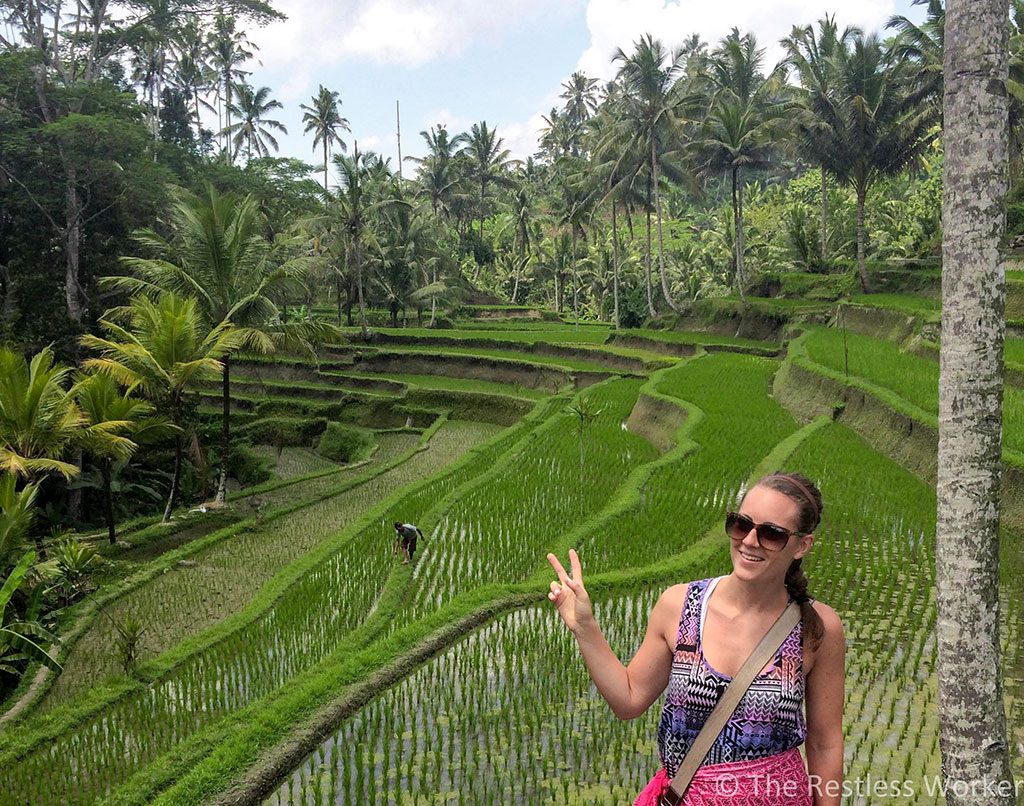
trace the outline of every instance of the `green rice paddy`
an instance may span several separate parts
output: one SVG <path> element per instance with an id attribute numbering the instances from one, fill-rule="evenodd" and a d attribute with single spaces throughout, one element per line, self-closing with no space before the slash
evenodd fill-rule
<path id="1" fill-rule="evenodd" d="M 668 584 L 729 572 L 727 540 L 719 534 L 721 517 L 770 456 L 820 482 L 826 514 L 806 564 L 813 594 L 840 612 L 847 634 L 846 776 L 919 781 L 939 772 L 934 585 L 935 498 L 933 489 L 837 422 L 804 429 L 770 394 L 779 358 L 699 349 L 702 344 L 765 350 L 777 345 L 705 334 L 644 331 L 622 335 L 696 347 L 696 354 L 676 360 L 641 348 L 605 346 L 610 328 L 528 320 L 489 326 L 478 320 L 454 330 L 382 329 L 411 343 L 380 345 L 388 354 L 509 359 L 543 370 L 609 372 L 609 362 L 634 357 L 648 362 L 634 377 L 612 377 L 578 392 L 508 381 L 499 368 L 471 379 L 448 374 L 396 374 L 334 362 L 350 384 L 398 402 L 407 390 L 431 390 L 438 409 L 415 415 L 438 423 L 425 434 L 380 432 L 370 461 L 348 469 L 332 464 L 307 447 L 254 446 L 275 475 L 258 493 L 260 514 L 240 495 L 228 527 L 181 542 L 173 555 L 140 554 L 135 580 L 79 614 L 80 633 L 65 648 L 65 668 L 0 736 L 0 803 L 193 803 L 212 800 L 275 751 L 288 747 L 289 765 L 260 775 L 260 797 L 273 804 L 628 803 L 658 769 L 655 729 L 661 701 L 633 722 L 616 721 L 594 688 L 570 636 L 546 600 L 547 552 L 578 548 L 587 575 L 606 584 L 596 599 L 598 620 L 623 661 L 636 651 L 652 604 Z M 850 377 L 898 406 L 936 417 L 938 363 L 872 337 L 815 328 L 791 346 L 813 369 Z M 491 591 L 499 613 L 448 642 L 355 709 L 321 712 L 350 694 L 349 684 L 330 676 L 347 651 L 357 651 L 385 670 L 401 662 L 405 648 L 394 642 L 412 628 L 481 607 L 480 592 Z M 1019 574 L 1006 573 L 1003 593 L 1007 704 L 1016 741 L 1024 741 L 1024 661 Z M 536 405 L 529 415 L 507 429 L 471 419 L 445 419 L 444 394 L 477 393 Z M 346 393 L 344 376 L 314 376 L 306 381 L 271 383 L 279 412 L 310 412 Z M 148 627 L 140 681 L 124 677 L 113 658 L 111 622 L 131 613 Z M 681 424 L 665 453 L 627 425 L 641 398 L 659 416 Z M 229 739 L 253 734 L 291 690 L 318 692 L 269 738 L 249 746 Z M 402 568 L 393 552 L 392 521 L 417 522 L 425 532 L 413 568 Z M 1024 400 L 1006 388 L 1005 446 L 1024 451 Z M 596 360 L 533 351 L 538 343 L 588 346 Z M 1017 537 L 1006 535 L 1005 567 L 1024 568 Z M 535 603 L 509 610 L 499 602 L 535 589 Z M 1007 363 L 1024 362 L 1024 342 L 1007 341 Z M 314 714 L 322 725 L 315 741 L 301 732 Z M 582 427 L 570 406 L 592 413 Z M 456 343 L 487 338 L 487 348 Z M 915 803 L 939 803 L 919 792 Z M 386 416 L 406 422 L 399 407 Z"/>

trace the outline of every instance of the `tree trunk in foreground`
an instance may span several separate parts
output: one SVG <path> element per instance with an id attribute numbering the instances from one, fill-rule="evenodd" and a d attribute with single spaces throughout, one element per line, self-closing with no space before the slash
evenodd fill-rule
<path id="1" fill-rule="evenodd" d="M 1007 0 L 950 0 L 946 7 L 944 118 L 946 122 L 943 213 L 942 334 L 940 358 L 936 560 L 938 670 L 942 766 L 948 806 L 1015 803 L 1004 708 L 999 636 L 999 518 L 1005 285 L 1000 243 L 1004 233 L 1004 200 L 1007 189 L 1008 144 L 1007 123 Z"/>

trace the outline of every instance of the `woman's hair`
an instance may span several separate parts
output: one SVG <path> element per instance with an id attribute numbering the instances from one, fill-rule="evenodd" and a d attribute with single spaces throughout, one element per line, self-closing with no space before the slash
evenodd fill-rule
<path id="1" fill-rule="evenodd" d="M 821 493 L 813 482 L 802 474 L 777 471 L 761 478 L 755 486 L 760 486 L 780 492 L 795 502 L 799 508 L 797 531 L 807 534 L 813 532 L 820 522 L 823 509 Z M 824 634 L 824 624 L 812 605 L 813 601 L 808 592 L 808 580 L 802 567 L 801 558 L 793 561 L 787 571 L 785 579 L 785 585 L 789 593 L 800 605 L 804 633 L 810 640 L 813 648 L 817 648 Z"/>

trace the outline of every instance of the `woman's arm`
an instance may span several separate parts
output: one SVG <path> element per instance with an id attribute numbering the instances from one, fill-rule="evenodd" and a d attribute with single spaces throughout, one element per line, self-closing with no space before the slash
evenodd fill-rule
<path id="1" fill-rule="evenodd" d="M 816 601 L 814 605 L 824 624 L 824 634 L 815 654 L 813 666 L 807 677 L 805 690 L 807 723 L 806 755 L 812 788 L 814 806 L 838 806 L 841 802 L 844 764 L 842 715 L 845 698 L 845 639 L 842 623 L 833 608 Z"/>
<path id="2" fill-rule="evenodd" d="M 671 668 L 672 654 L 665 640 L 666 629 L 678 615 L 671 601 L 670 589 L 662 595 L 652 611 L 643 643 L 627 667 L 623 665 L 608 644 L 594 617 L 589 597 L 583 583 L 580 561 L 575 551 L 570 549 L 571 577 L 552 553 L 547 556 L 559 579 L 550 584 L 549 599 L 554 602 L 562 619 L 575 637 L 591 678 L 599 691 L 619 719 L 631 719 L 643 714 L 667 686 Z"/>

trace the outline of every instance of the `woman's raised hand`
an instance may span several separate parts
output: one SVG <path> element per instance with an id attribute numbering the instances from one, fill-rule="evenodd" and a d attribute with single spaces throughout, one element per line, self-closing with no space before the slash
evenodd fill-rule
<path id="1" fill-rule="evenodd" d="M 551 581 L 548 597 L 555 604 L 562 619 L 568 628 L 575 633 L 579 627 L 593 620 L 593 613 L 589 596 L 584 587 L 581 566 L 578 556 L 574 549 L 570 549 L 569 556 L 572 573 L 570 577 L 556 556 L 550 552 L 547 557 L 558 577 L 557 581 Z"/>

